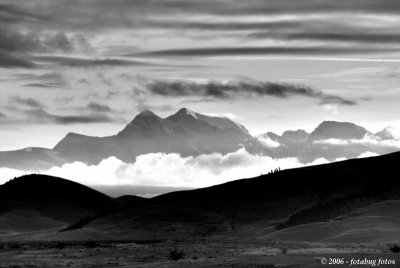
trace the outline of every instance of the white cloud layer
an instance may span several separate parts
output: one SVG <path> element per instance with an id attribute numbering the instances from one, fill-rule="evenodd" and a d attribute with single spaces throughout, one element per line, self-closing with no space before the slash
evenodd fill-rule
<path id="1" fill-rule="evenodd" d="M 395 121 L 391 122 L 390 126 L 384 129 L 385 132 L 390 135 L 393 139 L 400 140 L 400 120 Z"/>
<path id="2" fill-rule="evenodd" d="M 202 155 L 195 157 L 182 157 L 178 154 L 153 153 L 138 156 L 135 163 L 129 164 L 122 161 L 114 157 L 107 158 L 97 165 L 87 165 L 81 162 L 76 162 L 42 171 L 41 173 L 64 178 L 87 185 L 133 185 L 166 186 L 204 187 L 244 178 L 249 178 L 268 173 L 269 171 L 278 167 L 282 169 L 286 169 L 304 166 L 295 158 L 288 158 L 274 159 L 270 157 L 257 155 L 253 155 L 242 149 L 235 152 L 223 155 L 217 153 L 206 155 Z M 21 175 L 31 173 L 5 168 L 0 168 L 0 183 L 4 183 L 10 179 Z M 329 163 L 326 159 L 320 158 L 307 165 L 311 165 Z"/>
<path id="3" fill-rule="evenodd" d="M 273 140 L 267 136 L 260 136 L 256 138 L 261 142 L 261 145 L 262 143 L 265 147 L 270 148 L 276 148 L 282 145 L 278 142 Z"/>
<path id="4" fill-rule="evenodd" d="M 339 139 L 332 139 L 320 140 L 313 142 L 317 144 L 339 145 L 345 146 L 350 145 L 358 144 L 369 145 L 374 145 L 383 147 L 387 147 L 400 148 L 400 140 L 389 139 L 387 140 L 382 140 L 381 138 L 369 135 L 367 135 L 362 139 L 345 139 L 347 140 Z"/>
<path id="5" fill-rule="evenodd" d="M 358 156 L 358 158 L 364 158 L 377 156 L 379 155 L 373 152 L 365 152 Z"/>
<path id="6" fill-rule="evenodd" d="M 204 115 L 214 117 L 222 117 L 230 119 L 234 121 L 240 121 L 240 120 L 244 121 L 246 119 L 243 117 L 239 116 L 232 113 L 203 113 Z"/>

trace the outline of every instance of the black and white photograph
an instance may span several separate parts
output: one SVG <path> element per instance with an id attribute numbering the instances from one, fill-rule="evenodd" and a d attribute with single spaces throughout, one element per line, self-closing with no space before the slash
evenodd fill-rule
<path id="1" fill-rule="evenodd" d="M 15 268 L 210 267 L 233 268 L 400 267 L 400 0 L 10 0 L 0 0 L 0 268 Z"/>

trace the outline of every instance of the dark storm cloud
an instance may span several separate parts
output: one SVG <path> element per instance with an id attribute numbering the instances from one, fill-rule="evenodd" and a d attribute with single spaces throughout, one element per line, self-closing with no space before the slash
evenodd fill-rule
<path id="1" fill-rule="evenodd" d="M 0 22 L 5 23 L 14 23 L 24 21 L 22 22 L 43 21 L 47 21 L 47 19 L 39 15 L 34 14 L 35 10 L 28 11 L 16 5 L 8 4 L 0 4 Z"/>
<path id="2" fill-rule="evenodd" d="M 147 86 L 151 93 L 163 96 L 177 97 L 190 96 L 211 97 L 217 99 L 230 99 L 242 97 L 258 97 L 267 96 L 284 99 L 296 96 L 300 96 L 318 99 L 321 104 L 331 104 L 354 105 L 358 104 L 353 100 L 347 99 L 337 95 L 327 94 L 309 87 L 290 84 L 249 81 L 236 81 L 224 83 L 220 82 L 212 81 L 205 83 L 199 83 L 188 81 L 177 80 L 171 81 L 161 81 L 159 80 L 148 83 Z"/>
<path id="3" fill-rule="evenodd" d="M 35 61 L 29 57 L 29 53 L 69 53 L 79 51 L 88 52 L 92 49 L 86 38 L 80 34 L 67 35 L 61 32 L 51 33 L 45 33 L 34 31 L 29 31 L 21 32 L 12 26 L 6 28 L 2 25 L 0 25 L 0 67 L 7 68 L 33 68 L 38 67 Z"/>
<path id="4" fill-rule="evenodd" d="M 0 68 L 24 68 L 31 69 L 36 67 L 36 65 L 32 62 L 21 57 L 16 56 L 8 52 L 4 51 L 0 49 Z"/>
<path id="5" fill-rule="evenodd" d="M 0 118 L 5 118 L 6 116 L 6 115 L 0 112 Z"/>
<path id="6" fill-rule="evenodd" d="M 304 0 L 300 1 L 288 0 L 249 0 L 245 2 L 237 0 L 112 0 L 76 0 L 72 2 L 60 0 L 14 0 L 0 6 L 0 23 L 9 26 L 0 31 L 0 46 L 9 50 L 38 51 L 46 50 L 68 52 L 79 46 L 85 47 L 88 43 L 85 34 L 92 33 L 98 34 L 111 30 L 148 30 L 157 29 L 172 30 L 166 34 L 175 39 L 178 33 L 174 30 L 182 30 L 189 39 L 201 30 L 207 37 L 214 37 L 226 34 L 241 41 L 256 38 L 267 38 L 280 41 L 284 40 L 299 41 L 322 41 L 329 44 L 319 47 L 299 48 L 272 47 L 268 48 L 216 48 L 186 50 L 182 49 L 153 52 L 154 56 L 173 55 L 171 56 L 193 55 L 197 56 L 218 55 L 232 56 L 236 53 L 247 55 L 260 54 L 272 55 L 277 54 L 338 54 L 378 52 L 390 52 L 395 49 L 388 47 L 376 47 L 377 43 L 386 44 L 395 44 L 400 39 L 396 33 L 398 26 L 390 20 L 377 20 L 377 17 L 384 19 L 386 15 L 400 15 L 400 0 Z M 74 61 L 59 59 L 58 64 L 71 67 L 104 65 L 111 66 L 136 64 L 115 60 Z M 18 32 L 19 26 L 29 29 L 44 29 L 55 33 L 51 35 L 44 35 L 38 31 Z M 354 23 L 350 14 L 355 16 L 374 15 L 371 17 L 364 17 L 368 24 Z M 359 42 L 364 46 L 340 46 L 334 43 L 339 42 Z M 369 33 L 368 28 L 379 27 L 379 31 Z M 343 19 L 336 13 L 347 14 L 347 19 Z M 254 16 L 260 16 L 268 21 L 260 20 Z M 78 31 L 82 34 L 71 34 Z M 139 46 L 138 50 L 146 49 Z"/>
<path id="7" fill-rule="evenodd" d="M 200 0 L 196 1 L 190 0 L 137 0 L 133 1 L 123 0 L 75 0 L 72 5 L 70 1 L 54 0 L 34 0 L 28 1 L 16 0 L 7 5 L 0 6 L 0 21 L 7 21 L 18 20 L 24 23 L 31 22 L 42 23 L 50 27 L 76 29 L 80 27 L 84 29 L 93 29 L 102 30 L 112 28 L 148 27 L 161 16 L 173 17 L 177 15 L 181 17 L 197 15 L 218 15 L 222 16 L 229 15 L 256 15 L 289 14 L 330 13 L 336 12 L 398 13 L 400 6 L 400 2 L 396 0 L 304 0 L 300 1 L 286 0 L 249 0 L 245 2 L 237 0 Z"/>
<path id="8" fill-rule="evenodd" d="M 82 22 L 92 22 L 88 25 L 94 26 L 103 20 L 109 23 L 126 25 L 136 18 L 129 18 L 129 14 L 143 15 L 148 14 L 196 14 L 215 14 L 219 15 L 246 14 L 296 13 L 301 12 L 305 13 L 316 12 L 358 11 L 369 12 L 398 12 L 400 4 L 397 0 L 340 0 L 336 1 L 328 0 L 304 0 L 300 1 L 286 0 L 249 0 L 245 2 L 237 0 L 201 0 L 196 1 L 190 0 L 137 0 L 133 1 L 123 0 L 75 0 L 72 5 L 69 1 L 55 0 L 32 0 L 28 2 L 21 0 L 14 0 L 12 5 L 3 5 L 0 7 L 4 14 L 6 15 L 32 19 L 69 23 L 79 22 L 79 18 Z M 103 12 L 101 16 L 96 16 L 100 11 L 108 11 L 109 14 Z M 121 16 L 113 16 L 117 14 Z"/>
<path id="9" fill-rule="evenodd" d="M 26 33 L 19 32 L 17 29 L 0 27 L 0 49 L 7 51 L 20 52 L 35 52 L 39 53 L 60 52 L 64 52 L 68 53 L 76 51 L 89 51 L 92 49 L 86 37 L 81 34 L 68 35 L 62 32 L 50 33 L 44 33 L 36 31 L 30 31 Z"/>

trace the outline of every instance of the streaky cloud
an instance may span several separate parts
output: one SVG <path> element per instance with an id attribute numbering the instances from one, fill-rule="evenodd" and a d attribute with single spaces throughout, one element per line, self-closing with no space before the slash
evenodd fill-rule
<path id="1" fill-rule="evenodd" d="M 28 111 L 24 111 L 25 115 L 27 116 L 28 120 L 33 121 L 39 123 L 51 123 L 63 125 L 83 123 L 83 124 L 92 123 L 105 123 L 114 122 L 115 120 L 104 114 L 99 114 L 77 115 L 59 115 L 53 114 L 48 112 L 43 109 L 37 108 L 39 109 L 33 109 Z"/>
<path id="2" fill-rule="evenodd" d="M 14 106 L 21 106 L 31 108 L 43 108 L 44 106 L 41 102 L 33 98 L 27 97 L 21 97 L 17 95 L 15 95 L 9 97 L 9 103 Z"/>
<path id="3" fill-rule="evenodd" d="M 280 40 L 285 40 L 296 41 L 300 40 L 317 41 L 342 42 L 355 42 L 364 44 L 371 43 L 385 44 L 386 43 L 393 44 L 397 44 L 400 40 L 400 35 L 392 33 L 380 33 L 374 32 L 370 33 L 366 32 L 355 32 L 356 28 L 352 31 L 344 32 L 312 32 L 294 33 L 286 34 L 276 33 L 272 33 L 268 31 L 257 32 L 247 35 L 248 37 L 258 39 L 270 39 L 272 38 Z M 362 31 L 359 28 L 358 31 Z"/>
<path id="4" fill-rule="evenodd" d="M 302 47 L 298 46 L 294 47 L 275 46 L 265 47 L 256 47 L 214 47 L 192 48 L 185 48 L 151 51 L 142 53 L 125 55 L 127 56 L 162 57 L 227 57 L 250 56 L 263 56 L 286 55 L 335 55 L 358 54 L 368 54 L 380 52 L 393 52 L 398 50 L 394 48 L 380 47 L 358 47 L 320 46 L 312 46 Z"/>
<path id="5" fill-rule="evenodd" d="M 32 56 L 31 58 L 33 61 L 53 64 L 61 66 L 75 67 L 79 68 L 80 67 L 85 68 L 90 67 L 113 66 L 155 66 L 159 66 L 156 64 L 141 61 L 137 61 L 121 59 L 111 58 L 100 58 L 96 59 L 88 58 L 77 57 L 57 56 Z"/>
<path id="6" fill-rule="evenodd" d="M 321 91 L 313 89 L 310 87 L 292 84 L 251 81 L 233 81 L 227 82 L 211 81 L 203 83 L 181 80 L 155 80 L 147 83 L 147 87 L 151 93 L 158 95 L 170 97 L 196 96 L 205 97 L 211 97 L 215 99 L 232 99 L 240 97 L 254 97 L 267 96 L 284 99 L 296 96 L 300 96 L 318 99 L 321 104 L 331 103 L 329 104 L 357 105 L 356 101 L 339 96 L 325 93 Z"/>

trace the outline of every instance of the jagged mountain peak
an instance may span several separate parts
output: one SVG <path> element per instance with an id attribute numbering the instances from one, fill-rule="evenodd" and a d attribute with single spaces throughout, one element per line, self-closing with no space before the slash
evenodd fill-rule
<path id="1" fill-rule="evenodd" d="M 195 112 L 185 107 L 184 107 L 180 109 L 179 109 L 177 113 L 180 114 L 193 115 L 197 114 Z"/>
<path id="2" fill-rule="evenodd" d="M 168 117 L 167 120 L 176 121 L 178 121 L 190 119 L 198 119 L 197 115 L 198 114 L 187 108 L 182 108 L 179 110 L 174 114 Z"/>
<path id="3" fill-rule="evenodd" d="M 136 115 L 135 117 L 124 129 L 123 131 L 131 128 L 134 126 L 140 125 L 141 126 L 150 125 L 163 119 L 150 110 L 145 110 Z"/>
<path id="4" fill-rule="evenodd" d="M 162 123 L 163 119 L 150 110 L 144 110 L 137 115 L 124 129 L 117 134 L 117 137 L 130 138 L 137 135 L 142 136 L 146 136 L 151 137 L 165 134 L 166 131 Z"/>
<path id="5" fill-rule="evenodd" d="M 160 117 L 150 110 L 145 110 L 141 112 L 134 118 L 135 121 L 135 119 L 152 118 L 156 118 L 160 119 Z"/>

